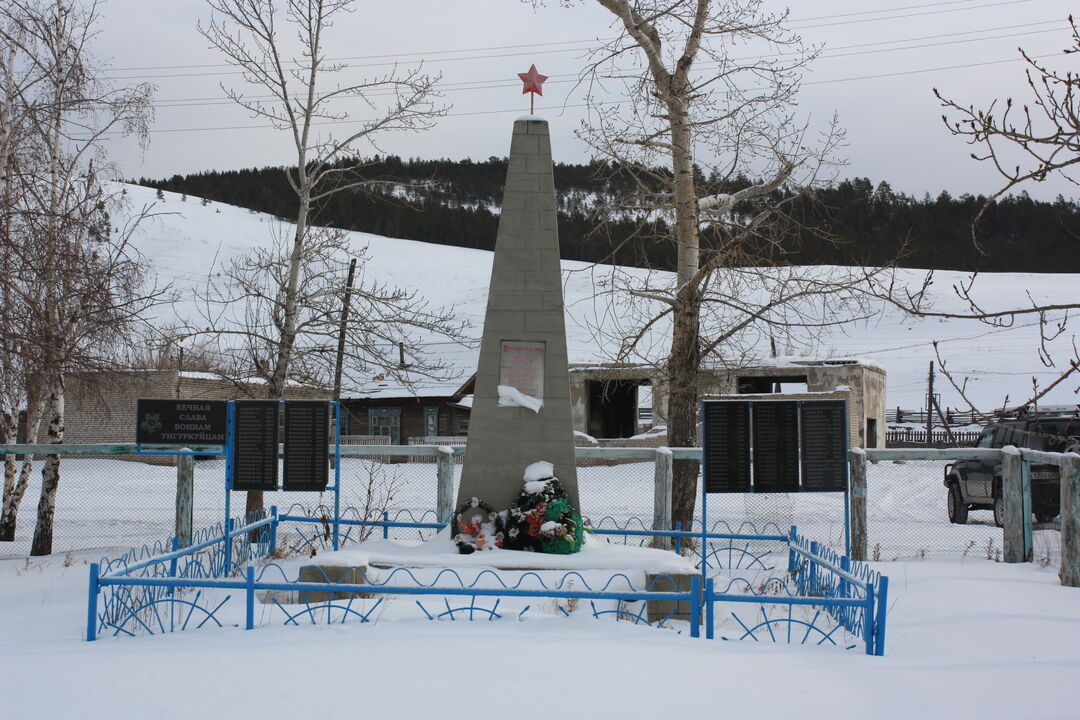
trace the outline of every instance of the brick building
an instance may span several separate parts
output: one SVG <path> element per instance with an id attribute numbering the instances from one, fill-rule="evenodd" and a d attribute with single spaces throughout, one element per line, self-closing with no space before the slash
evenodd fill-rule
<path id="1" fill-rule="evenodd" d="M 138 398 L 218 399 L 228 400 L 265 398 L 265 384 L 260 381 L 235 381 L 210 373 L 169 370 L 139 370 L 99 372 L 66 376 L 65 444 L 102 443 L 131 443 L 135 441 L 136 417 L 136 402 Z M 285 399 L 331 399 L 331 390 L 319 388 L 300 387 L 286 389 Z M 37 442 L 46 442 L 47 423 L 42 423 Z"/>

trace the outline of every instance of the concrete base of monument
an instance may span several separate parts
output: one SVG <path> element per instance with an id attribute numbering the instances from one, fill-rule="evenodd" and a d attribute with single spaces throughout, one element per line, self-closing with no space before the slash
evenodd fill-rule
<path id="1" fill-rule="evenodd" d="M 458 580 L 469 586 L 490 588 L 519 586 L 528 589 L 554 588 L 563 582 L 563 589 L 585 589 L 585 583 L 594 590 L 648 589 L 655 592 L 685 591 L 689 589 L 691 577 L 699 574 L 692 559 L 665 550 L 610 544 L 589 536 L 580 553 L 559 555 L 497 549 L 461 555 L 452 541 L 448 529 L 425 542 L 411 545 L 389 540 L 368 541 L 347 549 L 292 561 L 301 566 L 301 577 L 307 582 L 337 582 L 361 585 L 369 581 L 394 585 L 407 579 L 394 577 L 394 572 L 407 569 L 409 582 L 456 584 Z M 668 618 L 689 620 L 689 604 L 670 601 L 649 601 L 646 618 L 651 622 Z M 324 593 L 308 593 L 326 601 Z M 451 578 L 445 570 L 453 570 L 457 578 Z M 498 571 L 498 578 L 493 574 L 483 574 L 490 570 Z M 564 581 L 569 572 L 577 575 Z"/>

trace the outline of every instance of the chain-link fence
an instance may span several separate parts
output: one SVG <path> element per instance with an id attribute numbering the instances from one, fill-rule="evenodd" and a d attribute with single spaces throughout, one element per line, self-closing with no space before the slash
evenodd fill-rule
<path id="1" fill-rule="evenodd" d="M 106 457 L 63 456 L 54 525 L 54 551 L 135 546 L 167 538 L 174 533 L 177 468 Z M 1003 535 L 989 510 L 971 510 L 967 524 L 950 524 L 947 511 L 947 490 L 942 483 L 944 461 L 870 462 L 867 471 L 867 501 L 868 559 L 884 561 L 938 556 L 999 558 L 1003 547 Z M 437 464 L 427 459 L 420 463 L 408 456 L 378 458 L 342 457 L 342 518 L 390 519 L 411 522 L 436 522 Z M 844 544 L 844 494 L 838 493 L 711 494 L 708 498 L 708 526 L 710 530 L 784 534 L 795 524 L 802 534 L 842 551 Z M 578 480 L 582 507 L 593 528 L 647 529 L 653 527 L 655 466 L 652 461 L 639 460 L 609 464 L 579 461 Z M 224 459 L 196 460 L 194 473 L 193 526 L 198 529 L 225 519 Z M 37 460 L 19 512 L 15 542 L 0 542 L 0 556 L 24 556 L 29 553 L 37 511 L 42 461 Z M 332 515 L 333 493 L 267 493 L 265 504 L 278 506 L 281 514 Z M 1035 562 L 1054 565 L 1060 562 L 1059 531 L 1054 524 L 1034 526 L 1033 539 Z M 407 540 L 430 536 L 430 532 L 395 530 L 388 536 Z M 242 514 L 246 495 L 235 491 L 231 499 L 233 517 Z M 457 495 L 462 465 L 455 463 L 453 497 Z"/>
<path id="2" fill-rule="evenodd" d="M 945 461 L 920 461 L 871 461 L 867 468 L 867 541 L 868 559 L 885 561 L 932 557 L 982 557 L 1000 561 L 1003 550 L 1003 530 L 995 525 L 992 510 L 970 510 L 965 524 L 950 523 L 948 512 L 948 491 L 943 482 Z M 1056 566 L 1060 561 L 1060 534 L 1054 523 L 1035 526 L 1032 535 L 1035 562 Z"/>

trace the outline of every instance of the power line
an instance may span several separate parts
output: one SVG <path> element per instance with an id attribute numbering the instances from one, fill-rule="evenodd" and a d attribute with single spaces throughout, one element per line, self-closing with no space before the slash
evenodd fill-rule
<path id="1" fill-rule="evenodd" d="M 851 49 L 874 47 L 878 49 L 844 53 L 826 51 L 819 59 L 826 59 L 856 56 L 960 44 L 1057 32 L 1058 28 L 1047 29 L 945 42 L 916 44 L 887 48 L 879 46 L 899 43 L 907 40 L 884 41 L 836 47 L 836 51 Z M 455 92 L 492 89 L 500 89 L 518 86 L 518 81 L 509 81 L 502 79 L 490 79 L 491 80 L 451 83 L 440 86 L 440 92 Z M 237 104 L 234 100 L 215 97 L 165 100 L 153 104 L 155 108 L 208 107 Z M 548 85 L 567 84 L 577 82 L 577 74 L 557 74 L 549 77 Z M 958 33 L 951 33 L 910 39 L 910 41 L 951 37 L 987 31 L 965 31 Z M 246 102 L 276 101 L 276 97 L 268 95 L 244 96 Z M 394 96 L 393 91 L 367 93 L 362 97 Z M 1048 24 L 1044 22 L 1027 24 L 1019 27 Z M 700 69 L 711 69 L 714 65 L 703 65 Z M 1056 24 L 1058 21 L 1047 21 Z"/>
<path id="2" fill-rule="evenodd" d="M 397 53 L 393 54 L 336 58 L 326 59 L 333 63 L 360 60 L 394 58 L 390 61 L 349 65 L 354 68 L 387 66 L 396 64 L 406 57 L 419 57 L 411 62 L 421 62 L 428 56 L 472 52 L 486 52 L 490 50 L 516 49 L 564 45 L 579 45 L 584 43 L 605 42 L 613 39 L 593 39 L 510 46 L 495 46 L 484 48 Z M 1001 0 L 963 7 L 929 11 L 817 24 L 790 28 L 796 30 L 836 26 L 885 20 L 892 20 L 974 10 L 1000 6 L 1026 3 L 1032 0 Z M 115 68 L 103 73 L 109 80 L 137 80 L 239 75 L 244 71 L 235 70 L 215 72 L 180 73 L 161 75 L 112 76 L 108 73 L 145 69 L 172 69 L 234 67 L 228 63 L 199 65 L 152 66 L 145 68 Z M 587 48 L 564 48 L 556 49 L 443 58 L 440 62 L 483 59 L 569 52 L 577 52 Z M 900 10 L 968 3 L 974 0 L 953 0 L 949 2 L 933 3 L 872 11 L 853 12 L 807 19 L 802 21 L 887 13 Z"/>
<path id="3" fill-rule="evenodd" d="M 803 86 L 820 85 L 863 80 L 889 78 L 952 70 L 966 69 L 1007 63 L 1020 62 L 1023 58 L 1008 59 L 913 70 L 803 82 Z M 205 132 L 209 131 L 271 129 L 274 125 L 237 125 L 212 127 L 151 129 L 149 133 Z M 522 113 L 521 107 L 491 110 L 451 113 L 447 113 L 442 117 L 464 117 L 515 112 Z M 577 103 L 553 106 L 541 106 L 538 110 L 552 110 L 588 108 L 588 103 Z M 318 121 L 314 125 L 347 125 L 368 122 L 370 120 Z M 632 102 L 631 100 L 607 101 L 604 105 L 620 105 Z M 1041 59 L 1058 55 L 1053 53 L 1042 55 L 1032 56 L 1032 59 Z M 123 131 L 110 131 L 104 135 L 124 135 Z"/>

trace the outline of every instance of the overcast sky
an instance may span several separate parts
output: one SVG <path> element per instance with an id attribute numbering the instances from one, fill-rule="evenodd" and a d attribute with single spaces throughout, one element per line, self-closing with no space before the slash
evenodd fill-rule
<path id="1" fill-rule="evenodd" d="M 1018 46 L 1060 68 L 1077 69 L 1077 56 L 1061 56 L 1071 39 L 1066 18 L 1072 8 L 1063 0 L 867 0 L 859 3 L 837 0 L 803 0 L 790 3 L 792 23 L 808 42 L 824 44 L 824 52 L 805 76 L 799 110 L 823 124 L 835 110 L 848 133 L 846 176 L 888 181 L 894 189 L 921 197 L 925 193 L 984 193 L 997 189 L 997 178 L 989 168 L 968 158 L 970 149 L 943 129 L 933 87 L 958 100 L 983 106 L 996 97 L 1027 98 Z M 338 22 L 328 38 L 328 56 L 347 59 L 349 81 L 388 70 L 388 63 L 424 61 L 424 70 L 443 73 L 444 101 L 453 108 L 427 133 L 385 137 L 380 149 L 407 157 L 473 159 L 507 155 L 512 121 L 529 110 L 516 75 L 533 64 L 549 77 L 536 111 L 550 120 L 556 161 L 587 161 L 586 147 L 572 135 L 582 118 L 582 92 L 574 82 L 584 63 L 584 49 L 614 34 L 607 12 L 587 1 L 569 10 L 552 1 L 538 10 L 516 0 L 360 0 L 357 11 Z M 196 23 L 209 17 L 208 7 L 200 0 L 106 0 L 95 51 L 117 83 L 148 81 L 158 86 L 150 147 L 141 155 L 134 141 L 111 138 L 109 152 L 125 177 L 160 177 L 201 171 L 291 163 L 290 139 L 228 103 L 220 86 L 243 88 L 239 77 L 197 32 Z M 1059 180 L 1027 187 L 1032 196 L 1050 200 L 1060 193 L 1075 200 L 1076 188 Z M 367 118 L 363 107 L 356 104 L 353 117 Z"/>

